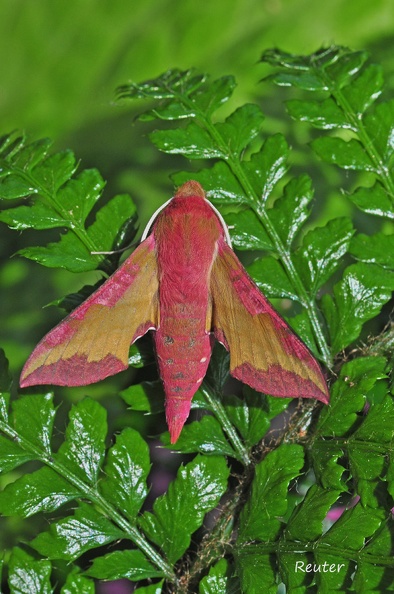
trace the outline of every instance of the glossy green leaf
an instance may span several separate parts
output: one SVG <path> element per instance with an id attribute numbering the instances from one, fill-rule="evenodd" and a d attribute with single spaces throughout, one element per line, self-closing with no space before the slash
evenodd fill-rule
<path id="1" fill-rule="evenodd" d="M 35 459 L 35 454 L 24 449 L 14 441 L 6 438 L 2 435 L 0 435 L 0 472 L 5 473 L 31 460 Z"/>
<path id="2" fill-rule="evenodd" d="M 254 104 L 245 104 L 236 110 L 222 123 L 217 123 L 215 127 L 228 147 L 228 151 L 233 155 L 239 157 L 244 149 L 250 144 L 253 139 L 257 137 L 261 130 L 262 124 L 264 120 L 264 116 L 259 107 Z"/>
<path id="3" fill-rule="evenodd" d="M 13 200 L 18 198 L 22 198 L 28 196 L 36 190 L 30 180 L 25 179 L 22 174 L 11 174 L 7 176 L 0 179 L 0 198 Z"/>
<path id="4" fill-rule="evenodd" d="M 364 119 L 364 124 L 367 132 L 374 141 L 374 145 L 379 153 L 380 157 L 385 161 L 389 161 L 393 154 L 394 150 L 393 134 L 394 130 L 394 100 L 378 104 L 374 107 L 373 111 L 368 113 Z"/>
<path id="5" fill-rule="evenodd" d="M 53 592 L 50 580 L 51 570 L 51 565 L 49 561 L 45 560 L 37 560 L 20 548 L 13 548 L 9 563 L 9 571 L 8 582 L 11 594 L 50 594 Z"/>
<path id="6" fill-rule="evenodd" d="M 344 437 L 358 419 L 359 413 L 363 410 L 367 394 L 374 386 L 377 381 L 386 377 L 385 370 L 387 363 L 383 357 L 360 357 L 343 365 L 339 378 L 333 385 L 331 391 L 330 406 L 323 408 L 317 423 L 316 431 L 319 435 L 330 437 L 333 435 Z"/>
<path id="7" fill-rule="evenodd" d="M 210 168 L 202 170 L 193 174 L 193 179 L 197 181 L 201 184 L 205 191 L 208 199 L 215 203 L 232 203 L 239 204 L 247 202 L 246 196 L 239 182 L 232 173 L 228 165 L 224 161 L 219 161 Z M 172 178 L 176 185 L 181 185 L 190 179 L 190 171 L 173 174 Z"/>
<path id="8" fill-rule="evenodd" d="M 161 436 L 161 440 L 165 446 L 172 450 L 184 453 L 191 453 L 198 452 L 208 455 L 224 455 L 232 457 L 237 457 L 237 455 L 224 435 L 221 425 L 217 419 L 209 415 L 205 415 L 198 421 L 185 425 L 180 436 L 175 444 L 171 444 L 168 432 Z"/>
<path id="9" fill-rule="evenodd" d="M 93 508 L 93 506 L 86 503 L 81 502 L 74 515 L 52 523 L 49 530 L 38 535 L 30 544 L 35 549 L 42 555 L 51 559 L 60 559 L 71 560 L 75 559 L 87 551 L 109 543 L 118 539 L 124 538 L 124 533 L 110 522 L 107 518 Z"/>
<path id="10" fill-rule="evenodd" d="M 288 250 L 300 231 L 303 225 L 310 216 L 310 204 L 313 197 L 313 191 L 310 178 L 305 175 L 293 179 L 285 186 L 283 196 L 276 200 L 273 207 L 268 210 L 268 215 L 278 235 Z"/>
<path id="11" fill-rule="evenodd" d="M 227 594 L 230 592 L 235 592 L 235 583 L 232 588 L 232 583 L 233 581 L 229 575 L 229 568 L 227 560 L 223 558 L 217 563 L 211 567 L 209 573 L 200 581 L 199 588 L 199 594 Z"/>
<path id="12" fill-rule="evenodd" d="M 75 179 L 70 179 L 59 191 L 57 195 L 57 200 L 61 206 L 63 216 L 67 221 L 67 212 L 73 225 L 83 226 L 87 217 L 98 200 L 105 185 L 101 176 L 96 169 L 83 170 Z"/>
<path id="13" fill-rule="evenodd" d="M 65 503 L 83 495 L 81 491 L 52 469 L 53 468 L 43 467 L 38 470 L 30 474 L 23 475 L 14 482 L 8 484 L 4 490 L 0 493 L 0 513 L 5 516 L 14 516 L 28 517 L 40 512 L 51 512 L 57 509 Z"/>
<path id="14" fill-rule="evenodd" d="M 257 216 L 252 210 L 244 210 L 225 215 L 225 220 L 229 228 L 233 247 L 239 250 L 273 250 L 272 242 L 269 237 Z"/>
<path id="15" fill-rule="evenodd" d="M 390 219 L 394 219 L 394 206 L 392 197 L 387 192 L 380 182 L 376 182 L 371 188 L 364 187 L 360 187 L 352 194 L 348 196 L 354 203 L 359 208 L 366 213 L 382 217 L 386 217 Z"/>
<path id="16" fill-rule="evenodd" d="M 267 594 L 277 594 L 278 587 L 275 568 L 273 566 L 272 560 L 263 546 L 256 545 L 240 547 L 237 551 L 236 558 L 236 564 L 242 587 L 242 594 L 259 594 L 263 592 Z"/>
<path id="17" fill-rule="evenodd" d="M 215 80 L 211 83 L 199 88 L 191 94 L 191 98 L 193 102 L 197 107 L 198 111 L 203 113 L 206 115 L 210 115 L 226 102 L 232 95 L 236 87 L 236 82 L 234 76 L 224 76 Z"/>
<path id="18" fill-rule="evenodd" d="M 55 268 L 64 268 L 72 272 L 86 272 L 96 269 L 100 258 L 91 254 L 91 253 L 76 235 L 69 232 L 61 236 L 60 242 L 52 243 L 42 247 L 36 246 L 20 249 L 18 254 L 24 257 L 28 258 L 48 267 Z"/>
<path id="19" fill-rule="evenodd" d="M 72 408 L 69 415 L 69 422 L 66 431 L 65 441 L 61 446 L 56 456 L 56 460 L 64 465 L 78 477 L 94 486 L 96 485 L 100 468 L 104 458 L 105 448 L 105 440 L 107 432 L 106 411 L 100 404 L 88 398 L 85 398 Z"/>
<path id="20" fill-rule="evenodd" d="M 203 457 L 199 454 L 193 461 L 180 468 L 175 481 L 171 483 L 166 494 L 156 500 L 153 507 L 153 513 L 147 512 L 140 518 L 140 525 L 152 541 L 160 546 L 171 563 L 179 559 L 186 550 L 190 543 L 191 536 L 202 524 L 205 514 L 216 506 L 220 498 L 226 490 L 229 471 L 224 459 L 220 457 Z M 192 508 L 193 514 L 189 513 Z"/>
<path id="21" fill-rule="evenodd" d="M 281 263 L 277 259 L 272 256 L 267 256 L 257 260 L 247 267 L 247 270 L 265 296 L 273 298 L 288 298 L 298 302 L 300 298 L 295 291 L 288 278 Z"/>
<path id="22" fill-rule="evenodd" d="M 70 222 L 64 220 L 64 218 L 51 208 L 42 202 L 36 201 L 30 206 L 21 206 L 5 210 L 0 213 L 0 221 L 1 221 L 7 224 L 12 228 L 21 231 L 29 228 L 33 228 L 39 230 L 61 227 L 67 227 L 71 226 Z"/>
<path id="23" fill-rule="evenodd" d="M 38 395 L 27 396 L 13 402 L 12 408 L 13 412 L 11 422 L 15 430 L 22 434 L 29 442 L 33 446 L 35 446 L 44 451 L 47 455 L 51 455 L 51 438 L 54 420 L 55 410 L 53 406 L 53 394 L 49 393 L 44 395 Z"/>
<path id="24" fill-rule="evenodd" d="M 257 392 L 245 385 L 243 388 L 243 395 L 242 399 L 235 396 L 227 396 L 224 400 L 225 409 L 231 421 L 238 430 L 244 440 L 247 447 L 251 447 L 261 440 L 270 427 L 271 420 L 286 409 L 291 399 L 274 398 Z"/>
<path id="25" fill-rule="evenodd" d="M 347 267 L 342 280 L 334 286 L 334 298 L 327 294 L 322 299 L 323 310 L 328 322 L 331 337 L 333 353 L 337 353 L 357 339 L 361 331 L 363 323 L 377 315 L 384 304 L 389 300 L 394 289 L 394 273 L 371 264 L 359 263 Z"/>
<path id="26" fill-rule="evenodd" d="M 102 580 L 116 580 L 124 578 L 134 581 L 163 577 L 163 573 L 152 565 L 146 558 L 140 550 L 125 550 L 121 551 L 115 551 L 94 559 L 92 564 L 84 574 Z"/>
<path id="27" fill-rule="evenodd" d="M 324 546 L 337 546 L 355 551 L 360 550 L 364 547 L 366 539 L 372 535 L 380 526 L 384 517 L 384 510 L 378 510 L 366 509 L 359 504 L 351 509 L 345 511 L 342 515 L 326 533 L 322 536 L 321 543 Z"/>
<path id="28" fill-rule="evenodd" d="M 280 517 L 286 513 L 288 504 L 287 497 L 289 482 L 299 474 L 304 462 L 304 456 L 302 446 L 295 444 L 284 444 L 270 452 L 256 467 L 255 474 L 249 498 L 241 513 L 238 539 L 239 543 L 256 540 L 268 541 L 274 539 L 278 536 L 281 525 Z"/>
<path id="29" fill-rule="evenodd" d="M 34 168 L 32 175 L 38 192 L 42 186 L 50 193 L 56 193 L 70 178 L 74 173 L 77 167 L 74 154 L 69 149 L 61 152 L 53 154 L 48 157 L 38 166 Z M 69 196 L 69 191 L 66 190 L 64 196 L 65 202 L 68 202 L 65 196 Z"/>
<path id="30" fill-rule="evenodd" d="M 87 232 L 88 236 L 95 245 L 100 245 L 101 251 L 109 251 L 113 249 L 119 232 L 123 225 L 136 214 L 136 208 L 130 197 L 125 194 L 121 194 L 114 197 L 101 208 L 97 213 L 94 223 L 88 227 Z"/>
<path id="31" fill-rule="evenodd" d="M 195 69 L 191 69 L 183 71 L 176 69 L 170 69 L 155 79 L 151 79 L 138 83 L 131 83 L 118 87 L 117 94 L 119 99 L 132 99 L 136 98 L 141 99 L 169 99 L 176 95 L 181 94 L 188 96 L 198 89 L 204 82 L 206 78 L 202 75 L 197 75 Z"/>
<path id="32" fill-rule="evenodd" d="M 95 594 L 95 585 L 93 581 L 78 572 L 78 570 L 74 570 L 68 574 L 66 582 L 60 590 L 60 594 Z"/>
<path id="33" fill-rule="evenodd" d="M 167 130 L 156 130 L 150 134 L 150 139 L 157 148 L 164 152 L 172 154 L 180 154 L 191 159 L 222 158 L 226 155 L 220 148 L 216 147 L 209 133 L 192 121 L 184 128 L 179 128 Z"/>
<path id="34" fill-rule="evenodd" d="M 376 166 L 371 160 L 362 144 L 358 140 L 352 139 L 348 141 L 335 137 L 320 137 L 311 142 L 312 147 L 318 156 L 324 161 L 337 165 L 342 168 L 347 169 L 366 171 L 376 171 Z"/>
<path id="35" fill-rule="evenodd" d="M 324 489 L 317 485 L 312 485 L 308 491 L 303 501 L 295 509 L 289 520 L 284 532 L 284 539 L 297 542 L 301 542 L 317 540 L 321 535 L 323 531 L 323 522 L 330 508 L 337 500 L 340 494 L 339 490 L 334 490 Z"/>
<path id="36" fill-rule="evenodd" d="M 135 517 L 144 501 L 148 492 L 146 481 L 150 470 L 150 459 L 148 446 L 137 431 L 127 427 L 117 436 L 115 445 L 109 450 L 104 470 L 106 478 L 100 484 L 100 489 L 107 500 L 123 512 L 130 519 Z"/>
<path id="37" fill-rule="evenodd" d="M 120 395 L 126 403 L 130 406 L 131 410 L 146 412 L 152 414 L 163 412 L 164 408 L 164 391 L 162 382 L 160 380 L 155 382 L 142 382 L 142 383 L 130 386 L 121 392 Z"/>
<path id="38" fill-rule="evenodd" d="M 329 221 L 324 227 L 317 227 L 307 233 L 304 237 L 296 256 L 295 263 L 306 288 L 315 297 L 320 288 L 325 284 L 342 263 L 342 259 L 348 249 L 351 238 L 354 232 L 351 219 L 343 217 Z"/>
<path id="39" fill-rule="evenodd" d="M 352 124 L 348 121 L 347 117 L 331 97 L 320 102 L 316 101 L 311 101 L 291 100 L 286 102 L 286 107 L 289 114 L 294 119 L 307 122 L 316 128 L 323 129 L 333 129 L 340 128 L 347 129 L 352 128 Z"/>
<path id="40" fill-rule="evenodd" d="M 261 204 L 265 204 L 279 180 L 285 175 L 287 168 L 287 162 L 289 150 L 286 140 L 280 133 L 267 138 L 260 150 L 252 155 L 249 161 L 244 161 L 244 167 L 250 183 L 259 199 Z"/>
<path id="41" fill-rule="evenodd" d="M 387 235 L 383 233 L 377 233 L 371 236 L 363 234 L 359 234 L 352 239 L 350 246 L 350 253 L 360 261 L 373 263 L 390 269 L 394 269 L 394 235 Z"/>
<path id="42" fill-rule="evenodd" d="M 358 115 L 363 114 L 367 109 L 380 95 L 382 91 L 383 81 L 383 75 L 381 66 L 375 64 L 371 64 L 364 69 L 352 83 L 342 90 L 343 94 L 353 111 Z"/>
<path id="43" fill-rule="evenodd" d="M 46 138 L 22 145 L 15 157 L 15 161 L 14 162 L 17 167 L 23 170 L 31 170 L 45 159 L 49 150 L 53 143 L 50 139 Z"/>

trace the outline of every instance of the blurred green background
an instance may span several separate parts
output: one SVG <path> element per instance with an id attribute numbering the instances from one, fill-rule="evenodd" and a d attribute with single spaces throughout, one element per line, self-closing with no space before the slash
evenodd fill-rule
<path id="1" fill-rule="evenodd" d="M 257 101 L 268 115 L 266 132 L 285 131 L 291 126 L 282 104 L 285 92 L 259 80 L 269 71 L 258 61 L 263 50 L 275 46 L 293 53 L 311 53 L 323 45 L 342 44 L 355 49 L 369 49 L 375 61 L 383 63 L 389 87 L 394 86 L 394 9 L 392 0 L 332 0 L 323 3 L 312 0 L 219 0 L 203 3 L 191 0 L 0 0 L 0 57 L 2 84 L 0 90 L 0 119 L 2 134 L 18 127 L 34 138 L 48 136 L 55 140 L 55 149 L 70 147 L 81 161 L 81 168 L 97 166 L 108 183 L 105 191 L 108 196 L 127 191 L 137 203 L 143 224 L 154 209 L 171 195 L 172 187 L 169 174 L 188 165 L 182 158 L 161 155 L 148 141 L 149 124 L 135 123 L 138 106 L 119 106 L 114 103 L 115 87 L 130 80 L 138 81 L 154 77 L 172 67 L 187 68 L 193 66 L 212 75 L 234 74 L 240 84 L 229 108 L 247 101 Z M 74 290 L 98 276 L 78 278 L 62 271 L 49 270 L 11 255 L 23 246 L 50 240 L 54 232 L 45 234 L 11 232 L 2 224 L 0 238 L 2 260 L 0 283 L 2 312 L 1 343 L 11 360 L 13 370 L 17 372 L 36 342 L 62 315 L 56 308 L 42 309 L 45 304 Z M 331 169 L 328 175 L 338 175 Z"/>

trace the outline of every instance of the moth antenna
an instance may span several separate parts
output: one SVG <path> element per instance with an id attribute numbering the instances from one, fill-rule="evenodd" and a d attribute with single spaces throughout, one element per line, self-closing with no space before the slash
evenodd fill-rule
<path id="1" fill-rule="evenodd" d="M 167 201 L 156 210 L 151 217 L 148 222 L 145 228 L 141 237 L 140 242 L 143 242 L 147 237 L 149 233 L 151 227 L 158 215 L 172 200 L 172 197 L 171 199 Z"/>
<path id="2" fill-rule="evenodd" d="M 122 253 L 135 246 L 140 242 L 136 241 L 135 241 L 124 247 L 117 250 L 107 251 L 91 251 L 90 254 L 93 255 L 112 255 L 120 253 Z"/>

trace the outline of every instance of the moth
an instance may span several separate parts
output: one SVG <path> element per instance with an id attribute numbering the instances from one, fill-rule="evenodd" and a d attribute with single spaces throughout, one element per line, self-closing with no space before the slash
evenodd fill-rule
<path id="1" fill-rule="evenodd" d="M 190 411 L 192 398 L 203 381 L 210 360 L 214 339 L 218 340 L 230 353 L 230 374 L 255 389 L 273 396 L 314 398 L 327 404 L 329 397 L 326 383 L 319 365 L 309 350 L 271 305 L 249 276 L 233 251 L 227 227 L 220 214 L 207 199 L 200 183 L 189 181 L 180 187 L 173 198 L 163 205 L 151 218 L 135 251 L 106 282 L 41 340 L 24 366 L 21 377 L 21 387 L 42 384 L 77 386 L 90 384 L 126 369 L 130 345 L 152 329 L 160 376 L 164 385 L 166 418 L 172 443 L 176 442 Z"/>

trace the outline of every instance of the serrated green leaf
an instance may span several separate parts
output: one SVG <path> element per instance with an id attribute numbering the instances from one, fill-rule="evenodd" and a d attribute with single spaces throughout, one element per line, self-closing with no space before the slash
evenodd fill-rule
<path id="1" fill-rule="evenodd" d="M 195 159 L 226 158 L 223 150 L 218 147 L 207 131 L 192 121 L 184 128 L 180 128 L 165 130 L 157 130 L 151 133 L 149 137 L 153 144 L 161 151 L 171 154 L 180 154 L 191 159 Z"/>
<path id="2" fill-rule="evenodd" d="M 47 467 L 44 467 L 32 473 L 23 475 L 14 482 L 7 485 L 5 489 L 0 493 L 0 513 L 5 516 L 13 516 L 28 517 L 39 512 L 51 512 L 57 509 L 65 503 L 78 497 L 83 496 L 81 492 L 64 478 L 52 469 Z"/>
<path id="3" fill-rule="evenodd" d="M 119 539 L 124 538 L 124 533 L 115 526 L 105 517 L 93 508 L 93 506 L 83 502 L 81 502 L 74 515 L 51 524 L 49 531 L 40 534 L 29 544 L 35 549 L 44 556 L 50 559 L 60 559 L 71 560 L 75 559 L 90 549 L 104 545 Z"/>
<path id="4" fill-rule="evenodd" d="M 128 220 L 136 214 L 136 208 L 129 195 L 117 195 L 104 205 L 97 213 L 96 218 L 94 223 L 88 227 L 87 232 L 94 245 L 100 245 L 101 251 L 108 251 L 114 248 L 114 245 L 120 229 Z"/>
<path id="5" fill-rule="evenodd" d="M 105 450 L 105 440 L 107 432 L 106 411 L 99 403 L 88 398 L 85 398 L 72 408 L 69 415 L 69 422 L 67 427 L 65 440 L 55 457 L 57 461 L 65 465 L 67 469 L 83 480 L 96 487 L 99 471 L 104 458 Z"/>
<path id="6" fill-rule="evenodd" d="M 348 249 L 351 238 L 354 232 L 351 219 L 342 217 L 330 220 L 324 227 L 317 227 L 307 233 L 304 237 L 301 245 L 295 257 L 295 265 L 308 291 L 315 297 L 318 291 L 329 279 L 342 262 L 341 261 Z"/>
<path id="7" fill-rule="evenodd" d="M 139 99 L 169 99 L 176 95 L 182 94 L 188 96 L 199 88 L 205 81 L 205 76 L 196 74 L 196 69 L 191 69 L 183 71 L 177 69 L 170 69 L 156 78 L 147 80 L 140 83 L 132 83 L 118 87 L 117 92 L 118 98 Z"/>
<path id="8" fill-rule="evenodd" d="M 67 179 L 71 174 L 70 170 L 65 172 L 65 176 L 68 181 L 57 193 L 57 200 L 60 205 L 67 221 L 67 212 L 73 225 L 78 225 L 82 227 L 85 222 L 87 217 L 100 197 L 105 184 L 99 172 L 95 168 L 82 171 L 75 179 Z"/>
<path id="9" fill-rule="evenodd" d="M 286 107 L 289 114 L 293 119 L 307 122 L 319 129 L 334 129 L 338 128 L 349 129 L 354 127 L 343 112 L 331 97 L 320 102 L 316 101 L 311 101 L 291 100 L 286 102 Z"/>
<path id="10" fill-rule="evenodd" d="M 237 592 L 239 590 L 231 586 L 233 581 L 229 575 L 229 566 L 227 560 L 223 558 L 217 563 L 210 568 L 208 575 L 201 580 L 199 586 L 199 594 L 229 594 Z"/>
<path id="11" fill-rule="evenodd" d="M 347 169 L 366 171 L 376 171 L 376 167 L 369 157 L 362 144 L 358 140 L 352 139 L 348 141 L 335 137 L 320 137 L 311 142 L 312 147 L 318 156 L 324 161 L 337 165 L 342 168 Z"/>
<path id="12" fill-rule="evenodd" d="M 296 293 L 289 280 L 280 262 L 272 256 L 267 256 L 257 260 L 247 267 L 247 270 L 265 296 L 273 298 L 288 298 L 298 302 L 300 298 Z"/>
<path id="13" fill-rule="evenodd" d="M 215 124 L 215 127 L 222 137 L 228 148 L 228 152 L 234 156 L 239 157 L 243 151 L 260 132 L 264 116 L 259 107 L 254 104 L 245 104 L 233 112 L 224 122 Z"/>
<path id="14" fill-rule="evenodd" d="M 292 179 L 285 187 L 283 196 L 277 199 L 273 207 L 267 211 L 267 213 L 278 235 L 285 246 L 289 249 L 300 230 L 310 214 L 310 203 L 313 197 L 313 192 L 310 177 L 304 175 Z"/>
<path id="15" fill-rule="evenodd" d="M 22 249 L 18 251 L 19 255 L 35 261 L 45 266 L 53 268 L 64 268 L 72 272 L 84 272 L 96 270 L 100 257 L 91 254 L 87 248 L 76 235 L 69 232 L 62 235 L 60 241 L 56 243 L 51 243 L 43 247 L 35 246 Z M 105 259 L 102 255 L 101 259 Z"/>
<path id="16" fill-rule="evenodd" d="M 361 187 L 359 188 L 352 194 L 348 196 L 358 208 L 369 214 L 382 217 L 386 217 L 390 219 L 394 219 L 394 206 L 391 198 L 380 182 L 376 182 L 371 188 Z"/>
<path id="17" fill-rule="evenodd" d="M 153 507 L 153 513 L 146 512 L 140 519 L 141 526 L 151 540 L 162 548 L 170 562 L 174 562 L 180 558 L 190 544 L 191 535 L 202 525 L 205 514 L 216 506 L 220 498 L 226 490 L 229 471 L 223 457 L 203 457 L 198 455 L 193 461 L 180 468 L 175 481 L 171 483 L 166 494 L 156 500 Z M 192 508 L 193 513 L 189 513 Z"/>
<path id="18" fill-rule="evenodd" d="M 34 186 L 31 181 L 26 179 L 22 174 L 10 174 L 0 180 L 0 199 L 9 199 L 13 200 L 18 198 L 22 198 L 28 196 L 34 192 L 35 190 Z"/>
<path id="19" fill-rule="evenodd" d="M 14 401 L 12 407 L 13 413 L 11 417 L 11 423 L 15 430 L 19 433 L 34 446 L 38 447 L 44 453 L 49 456 L 51 455 L 51 441 L 55 412 L 53 404 L 53 393 L 48 393 L 44 395 L 29 395 Z"/>
<path id="20" fill-rule="evenodd" d="M 232 76 L 224 76 L 215 80 L 211 83 L 203 87 L 199 87 L 196 91 L 192 93 L 191 98 L 193 102 L 197 107 L 198 111 L 203 113 L 206 115 L 210 115 L 226 102 L 232 95 L 236 87 L 236 79 Z"/>
<path id="21" fill-rule="evenodd" d="M 134 581 L 163 577 L 163 572 L 154 567 L 146 558 L 140 550 L 124 550 L 122 551 L 115 551 L 94 559 L 92 564 L 85 572 L 86 575 L 103 580 L 116 580 L 124 578 Z"/>
<path id="22" fill-rule="evenodd" d="M 385 378 L 385 370 L 387 363 L 384 357 L 361 357 L 344 364 L 341 370 L 339 378 L 333 385 L 331 391 L 330 405 L 322 410 L 317 423 L 316 430 L 318 435 L 330 437 L 333 435 L 340 437 L 346 435 L 358 418 L 358 413 L 363 410 L 367 394 L 373 387 L 378 380 Z"/>
<path id="23" fill-rule="evenodd" d="M 34 168 L 32 174 L 37 191 L 42 187 L 46 188 L 51 194 L 56 193 L 70 178 L 76 170 L 75 156 L 71 151 L 67 150 L 49 156 L 46 160 Z"/>
<path id="24" fill-rule="evenodd" d="M 36 458 L 35 454 L 25 450 L 15 442 L 1 435 L 0 436 L 0 472 L 5 473 L 27 462 Z"/>
<path id="25" fill-rule="evenodd" d="M 383 81 L 383 75 L 381 66 L 373 64 L 366 67 L 352 82 L 352 84 L 342 89 L 342 92 L 346 100 L 357 115 L 363 114 L 370 105 L 378 98 L 382 91 Z"/>
<path id="26" fill-rule="evenodd" d="M 317 485 L 312 485 L 308 491 L 303 501 L 295 509 L 289 520 L 284 532 L 284 539 L 303 542 L 316 540 L 321 537 L 323 530 L 323 522 L 330 508 L 337 500 L 340 494 L 340 490 L 332 490 L 324 489 Z"/>
<path id="27" fill-rule="evenodd" d="M 264 547 L 259 547 L 259 545 L 244 545 L 237 550 L 235 559 L 236 563 L 237 571 L 239 575 L 242 587 L 242 594 L 260 594 L 264 591 L 264 594 L 277 594 L 278 589 L 276 573 L 276 569 L 273 565 L 272 559 L 267 553 Z"/>
<path id="28" fill-rule="evenodd" d="M 66 582 L 60 590 L 60 594 L 95 594 L 95 585 L 93 581 L 84 576 L 80 574 L 76 568 L 71 572 L 67 576 Z"/>
<path id="29" fill-rule="evenodd" d="M 39 230 L 56 228 L 59 227 L 71 227 L 71 223 L 64 220 L 63 216 L 60 215 L 50 207 L 42 202 L 37 201 L 30 206 L 21 206 L 5 210 L 0 213 L 0 221 L 1 221 L 7 224 L 12 228 L 20 231 L 30 228 Z"/>
<path id="30" fill-rule="evenodd" d="M 374 145 L 379 153 L 380 157 L 385 161 L 389 161 L 394 151 L 393 133 L 394 131 L 394 100 L 377 104 L 372 111 L 367 114 L 363 121 L 366 130 L 370 137 L 373 138 Z"/>
<path id="31" fill-rule="evenodd" d="M 193 179 L 201 184 L 205 191 L 208 199 L 215 203 L 234 203 L 239 204 L 248 202 L 244 192 L 236 177 L 232 173 L 226 162 L 219 161 L 210 168 L 202 170 L 193 174 Z M 178 186 L 190 180 L 190 172 L 183 172 L 172 175 L 173 182 Z"/>
<path id="32" fill-rule="evenodd" d="M 255 471 L 255 477 L 253 481 L 249 498 L 240 515 L 240 525 L 238 539 L 240 543 L 256 540 L 268 541 L 274 539 L 278 536 L 281 525 L 280 517 L 287 512 L 287 494 L 289 482 L 298 475 L 304 463 L 304 456 L 302 446 L 295 444 L 283 444 L 276 449 L 268 453 L 264 460 L 257 465 Z"/>
<path id="33" fill-rule="evenodd" d="M 310 450 L 314 472 L 317 480 L 325 489 L 331 490 L 346 491 L 346 486 L 342 479 L 345 468 L 338 462 L 344 455 L 344 451 L 340 444 L 336 445 L 332 444 L 328 447 L 324 440 L 315 440 Z"/>
<path id="34" fill-rule="evenodd" d="M 161 440 L 165 446 L 172 450 L 184 453 L 192 453 L 199 452 L 208 455 L 225 455 L 237 458 L 237 455 L 226 438 L 219 422 L 213 416 L 205 415 L 200 420 L 184 426 L 180 436 L 175 444 L 170 443 L 169 433 L 167 432 L 161 436 Z"/>
<path id="35" fill-rule="evenodd" d="M 52 594 L 52 587 L 50 582 L 51 568 L 50 562 L 45 560 L 36 560 L 22 549 L 15 547 L 12 552 L 9 563 L 9 572 L 8 581 L 11 594 Z"/>
<path id="36" fill-rule="evenodd" d="M 53 143 L 49 138 L 45 138 L 37 141 L 34 141 L 21 147 L 16 156 L 13 164 L 18 168 L 29 171 L 44 159 Z"/>
<path id="37" fill-rule="evenodd" d="M 127 427 L 117 437 L 116 442 L 109 451 L 104 469 L 106 477 L 100 484 L 100 488 L 107 500 L 122 511 L 129 519 L 133 519 L 137 514 L 145 499 L 148 492 L 146 481 L 150 470 L 150 459 L 148 446 L 137 431 Z"/>
<path id="38" fill-rule="evenodd" d="M 272 243 L 264 228 L 255 213 L 251 210 L 243 210 L 236 213 L 230 213 L 224 216 L 226 222 L 229 228 L 230 233 L 233 246 L 239 250 L 273 250 Z"/>
<path id="39" fill-rule="evenodd" d="M 350 266 L 345 271 L 342 280 L 333 287 L 334 299 L 328 294 L 324 295 L 322 301 L 322 307 L 329 326 L 333 353 L 337 353 L 358 338 L 363 324 L 378 314 L 382 306 L 389 300 L 394 289 L 394 273 L 375 265 L 360 262 Z"/>
<path id="40" fill-rule="evenodd" d="M 276 185 L 286 172 L 289 149 L 285 139 L 280 133 L 267 138 L 260 150 L 252 155 L 249 161 L 244 161 L 244 169 L 255 192 L 259 198 L 260 206 L 266 203 Z"/>
<path id="41" fill-rule="evenodd" d="M 290 326 L 295 332 L 303 341 L 310 350 L 317 356 L 318 350 L 316 346 L 316 342 L 314 334 L 311 325 L 310 319 L 307 311 L 305 309 L 300 313 L 291 317 L 287 317 L 287 321 Z"/>
<path id="42" fill-rule="evenodd" d="M 126 403 L 130 406 L 131 410 L 141 411 L 153 414 L 161 412 L 164 410 L 164 392 L 163 385 L 161 381 L 155 382 L 142 382 L 141 384 L 131 385 L 120 393 L 120 395 Z"/>
<path id="43" fill-rule="evenodd" d="M 390 269 L 394 269 L 394 235 L 387 235 L 383 233 L 377 233 L 371 236 L 359 234 L 352 239 L 350 246 L 350 253 L 360 261 L 373 263 Z"/>
<path id="44" fill-rule="evenodd" d="M 344 512 L 341 516 L 323 536 L 320 541 L 322 546 L 339 546 L 343 549 L 358 551 L 364 547 L 366 539 L 372 535 L 377 530 L 384 519 L 384 513 L 383 509 L 377 510 L 362 507 L 359 503 L 351 509 Z"/>

